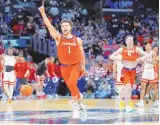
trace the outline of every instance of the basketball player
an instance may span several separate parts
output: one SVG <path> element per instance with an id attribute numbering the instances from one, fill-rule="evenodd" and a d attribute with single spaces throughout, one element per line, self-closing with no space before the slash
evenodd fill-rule
<path id="1" fill-rule="evenodd" d="M 71 21 L 66 19 L 62 20 L 60 24 L 61 26 L 62 34 L 61 34 L 52 26 L 45 13 L 44 6 L 40 6 L 39 10 L 42 16 L 43 20 L 49 31 L 51 35 L 55 40 L 57 48 L 58 56 L 59 59 L 61 64 L 61 72 L 63 79 L 64 79 L 67 86 L 71 92 L 71 94 L 73 101 L 72 105 L 73 111 L 79 111 L 80 109 L 87 110 L 82 102 L 83 95 L 79 92 L 79 90 L 77 86 L 77 82 L 80 77 L 84 74 L 85 70 L 85 58 L 82 44 L 82 40 L 74 35 L 71 34 L 72 29 L 73 25 Z"/>
<path id="2" fill-rule="evenodd" d="M 54 62 L 55 58 L 51 56 L 49 59 L 49 61 L 47 69 L 48 73 L 47 73 L 50 78 L 54 78 L 52 77 L 57 76 L 55 73 L 55 66 Z"/>
<path id="3" fill-rule="evenodd" d="M 21 53 L 18 57 L 19 62 L 18 60 L 15 64 L 14 70 L 15 68 L 16 78 L 16 85 L 14 93 L 14 97 L 12 97 L 16 100 L 19 95 L 19 90 L 21 85 L 26 85 L 28 83 L 27 79 L 29 75 L 29 66 L 27 62 L 26 63 L 25 59 Z"/>
<path id="4" fill-rule="evenodd" d="M 154 90 L 155 100 L 155 104 L 154 102 L 153 106 L 157 106 L 159 104 L 158 99 L 158 98 L 157 81 L 158 83 L 157 78 L 157 77 L 155 73 L 155 67 L 157 63 L 157 52 L 153 49 L 152 51 L 152 47 L 150 43 L 148 43 L 145 48 L 146 50 L 146 52 L 149 56 L 149 58 L 145 58 L 147 59 L 143 60 L 144 62 L 144 69 L 143 74 L 141 80 L 142 81 L 141 84 L 140 102 L 136 103 L 135 105 L 140 107 L 144 107 L 144 104 L 143 99 L 144 97 L 147 103 L 148 103 L 149 94 L 148 94 L 150 91 L 152 87 Z M 146 86 L 148 82 L 149 84 L 149 86 L 147 88 L 147 92 L 146 96 L 144 96 L 145 94 Z"/>
<path id="5" fill-rule="evenodd" d="M 53 86 L 54 84 L 54 88 L 55 88 L 51 95 L 49 95 L 49 99 L 52 99 L 53 98 L 53 94 L 55 94 L 56 97 L 58 97 L 58 93 L 57 95 L 56 93 L 57 88 L 56 90 L 57 86 L 56 85 L 58 84 L 53 83 L 53 78 L 57 78 L 58 79 L 56 74 L 55 73 L 55 66 L 56 66 L 54 62 L 55 60 L 56 59 L 52 56 L 51 56 L 49 61 L 47 69 L 47 73 L 50 78 L 50 82 L 51 82 Z"/>
<path id="6" fill-rule="evenodd" d="M 12 100 L 13 90 L 14 85 L 15 81 L 15 77 L 16 77 L 15 75 L 14 68 L 16 61 L 15 57 L 13 55 L 13 49 L 11 48 L 10 47 L 7 51 L 7 55 L 4 56 L 4 69 L 5 67 L 4 74 L 3 82 L 4 86 L 4 89 L 8 97 L 8 103 L 11 103 Z"/>
<path id="7" fill-rule="evenodd" d="M 119 107 L 117 108 L 121 109 L 125 108 L 125 104 L 124 100 L 121 100 L 123 99 L 119 97 L 122 97 L 120 95 L 123 90 L 124 86 L 124 85 L 121 80 L 121 79 L 123 76 L 122 72 L 123 66 L 123 62 L 120 60 L 114 60 L 113 68 L 113 72 L 115 80 L 116 91 L 118 92 L 119 96 L 117 96 L 116 107 Z M 131 100 L 129 104 L 132 108 L 133 104 L 132 101 Z M 126 46 L 122 45 L 121 48 L 123 48 Z M 121 55 L 116 55 L 119 56 Z"/>
<path id="8" fill-rule="evenodd" d="M 38 64 L 36 72 L 37 84 L 37 89 L 38 87 L 37 92 L 37 98 L 45 98 L 46 96 L 44 92 L 43 93 L 43 88 L 45 77 L 45 75 L 47 70 L 47 66 L 49 62 L 49 60 L 47 57 L 45 60 Z"/>
<path id="9" fill-rule="evenodd" d="M 137 63 L 136 59 L 138 59 L 140 54 L 141 55 L 144 56 L 145 54 L 145 52 L 141 49 L 135 46 L 134 45 L 133 36 L 130 35 L 126 36 L 125 40 L 126 46 L 126 48 L 120 48 L 110 56 L 110 59 L 113 60 L 122 60 L 123 64 L 123 67 L 122 72 L 123 76 L 122 78 L 124 79 L 121 79 L 124 85 L 123 92 L 122 90 L 120 96 L 121 100 L 124 98 L 126 106 L 126 112 L 129 112 L 133 110 L 130 106 L 129 103 L 131 100 L 131 87 L 134 83 L 135 82 L 136 70 Z M 117 56 L 117 55 L 121 55 L 122 56 Z"/>
<path id="10" fill-rule="evenodd" d="M 29 65 L 29 74 L 28 81 L 31 85 L 34 91 L 33 92 L 34 96 L 36 91 L 37 94 L 38 92 L 38 88 L 36 82 L 36 69 L 33 62 L 30 62 Z"/>

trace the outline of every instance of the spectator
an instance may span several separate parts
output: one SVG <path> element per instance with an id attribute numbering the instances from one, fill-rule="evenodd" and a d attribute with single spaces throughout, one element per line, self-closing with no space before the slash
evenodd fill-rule
<path id="1" fill-rule="evenodd" d="M 95 94 L 96 86 L 94 82 L 92 81 L 94 80 L 89 79 L 87 82 L 87 83 L 85 87 L 85 92 L 83 93 L 85 98 L 95 98 Z"/>
<path id="2" fill-rule="evenodd" d="M 57 16 L 59 13 L 59 11 L 57 7 L 56 6 L 52 6 L 54 7 L 51 7 L 50 12 L 52 16 Z"/>
<path id="3" fill-rule="evenodd" d="M 95 94 L 97 98 L 110 98 L 111 96 L 111 86 L 105 81 L 103 81 L 99 87 Z"/>
<path id="4" fill-rule="evenodd" d="M 109 45 L 107 40 L 104 40 L 102 41 L 103 45 L 102 51 L 103 49 L 103 55 L 104 59 L 108 59 L 108 57 L 111 53 L 112 50 L 110 45 Z"/>

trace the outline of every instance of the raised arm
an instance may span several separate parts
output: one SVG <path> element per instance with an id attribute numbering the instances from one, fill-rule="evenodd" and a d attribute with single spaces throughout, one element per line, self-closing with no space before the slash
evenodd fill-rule
<path id="1" fill-rule="evenodd" d="M 43 7 L 42 5 L 39 9 L 40 12 L 42 16 L 43 20 L 49 31 L 49 32 L 54 39 L 55 39 L 57 47 L 59 44 L 61 35 L 60 34 L 51 24 L 45 13 L 44 5 Z"/>

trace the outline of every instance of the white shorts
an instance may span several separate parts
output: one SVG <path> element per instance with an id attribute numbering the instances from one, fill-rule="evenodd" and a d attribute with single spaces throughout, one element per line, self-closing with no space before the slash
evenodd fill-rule
<path id="1" fill-rule="evenodd" d="M 149 68 L 151 69 L 144 69 L 144 71 L 142 75 L 141 81 L 144 82 L 149 83 L 147 82 L 152 83 L 153 83 L 157 82 L 156 78 L 156 74 L 154 68 Z"/>
<path id="2" fill-rule="evenodd" d="M 13 71 L 9 72 L 4 72 L 3 83 L 6 84 L 13 85 L 15 81 L 15 72 Z"/>

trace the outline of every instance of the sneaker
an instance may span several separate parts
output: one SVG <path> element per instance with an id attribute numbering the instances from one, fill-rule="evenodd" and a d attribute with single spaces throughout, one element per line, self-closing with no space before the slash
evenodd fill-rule
<path id="1" fill-rule="evenodd" d="M 12 97 L 13 100 L 17 100 L 17 97 L 15 96 Z"/>
<path id="2" fill-rule="evenodd" d="M 59 99 L 59 95 L 57 94 L 55 94 L 55 98 L 56 96 L 55 100 L 58 100 Z"/>
<path id="3" fill-rule="evenodd" d="M 155 100 L 154 95 L 154 91 L 152 89 L 150 93 L 149 92 L 150 98 L 154 103 Z"/>
<path id="4" fill-rule="evenodd" d="M 81 102 L 79 105 L 80 110 L 82 110 L 86 111 L 87 109 L 87 105 L 86 105 Z"/>
<path id="5" fill-rule="evenodd" d="M 155 101 L 152 106 L 155 107 L 159 106 L 159 101 Z"/>
<path id="6" fill-rule="evenodd" d="M 73 100 L 69 100 L 71 101 L 68 101 L 69 105 L 71 106 L 73 110 L 77 110 L 80 111 L 80 107 L 79 107 L 78 103 L 73 102 Z"/>
<path id="7" fill-rule="evenodd" d="M 149 102 L 149 97 L 145 96 L 144 99 L 147 105 Z"/>
<path id="8" fill-rule="evenodd" d="M 144 103 L 139 102 L 135 104 L 135 106 L 140 107 L 144 107 Z"/>
<path id="9" fill-rule="evenodd" d="M 7 101 L 7 98 L 3 97 L 2 96 L 1 101 Z"/>
<path id="10" fill-rule="evenodd" d="M 134 107 L 134 103 L 131 101 L 130 100 L 129 105 L 132 109 Z"/>
<path id="11" fill-rule="evenodd" d="M 125 112 L 128 113 L 133 112 L 135 110 L 129 106 L 126 106 L 126 108 Z"/>
<path id="12" fill-rule="evenodd" d="M 80 107 L 79 107 L 78 103 L 72 103 L 73 105 L 73 111 L 80 111 Z"/>
<path id="13" fill-rule="evenodd" d="M 125 102 L 124 101 L 120 101 L 118 104 L 118 108 L 121 110 L 125 108 Z"/>
<path id="14" fill-rule="evenodd" d="M 47 97 L 50 102 L 53 98 L 53 96 L 49 94 Z"/>
<path id="15" fill-rule="evenodd" d="M 10 103 L 12 102 L 12 99 L 8 99 L 7 102 Z"/>
<path id="16" fill-rule="evenodd" d="M 83 105 L 85 104 L 82 102 L 79 104 L 80 110 L 82 110 L 86 111 L 87 109 L 87 105 Z M 83 97 L 83 94 L 80 93 L 80 98 L 82 101 Z"/>
<path id="17" fill-rule="evenodd" d="M 84 122 L 87 120 L 87 113 L 85 112 L 80 112 L 80 119 L 83 123 Z"/>

